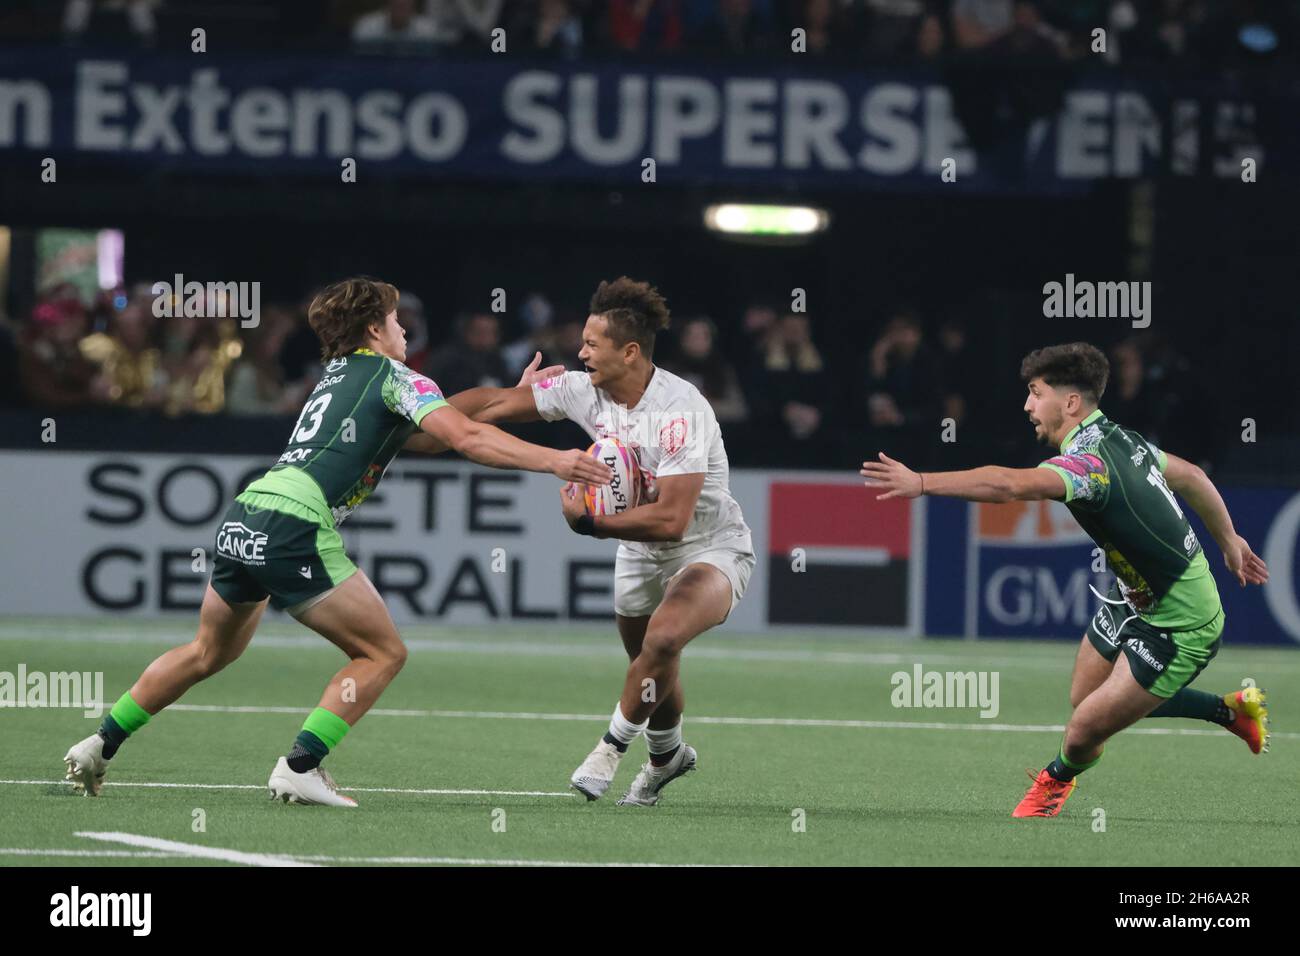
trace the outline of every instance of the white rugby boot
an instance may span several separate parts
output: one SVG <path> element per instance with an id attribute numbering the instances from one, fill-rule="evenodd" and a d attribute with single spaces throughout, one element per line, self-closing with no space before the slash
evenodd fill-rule
<path id="1" fill-rule="evenodd" d="M 334 779 L 320 765 L 304 773 L 296 773 L 289 767 L 285 756 L 280 756 L 268 782 L 268 789 L 272 800 L 278 799 L 285 803 L 350 807 L 357 807 L 357 801 L 340 793 Z"/>
<path id="2" fill-rule="evenodd" d="M 590 801 L 598 800 L 608 789 L 612 782 L 623 754 L 612 744 L 606 742 L 602 739 L 571 776 L 571 786 L 580 792 Z"/>
<path id="3" fill-rule="evenodd" d="M 627 792 L 616 804 L 619 805 L 653 806 L 658 802 L 661 790 L 670 782 L 696 768 L 697 752 L 691 747 L 683 742 L 674 756 L 667 764 L 657 767 L 648 761 L 643 766 Z"/>
<path id="4" fill-rule="evenodd" d="M 72 746 L 63 758 L 66 766 L 65 779 L 72 782 L 74 791 L 86 796 L 99 796 L 107 770 L 108 762 L 103 756 L 104 739 L 96 733 Z"/>

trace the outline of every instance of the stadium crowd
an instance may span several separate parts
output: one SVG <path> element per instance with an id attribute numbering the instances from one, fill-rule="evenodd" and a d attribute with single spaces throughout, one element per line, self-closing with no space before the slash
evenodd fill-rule
<path id="1" fill-rule="evenodd" d="M 509 51 L 560 56 L 638 55 L 773 56 L 794 53 L 793 30 L 803 29 L 801 54 L 844 61 L 932 60 L 945 57 L 1078 58 L 1090 52 L 1095 28 L 1108 30 L 1106 60 L 1167 62 L 1176 59 L 1216 65 L 1291 54 L 1300 23 L 1300 5 L 1294 0 L 957 0 L 230 0 L 64 0 L 62 6 L 42 0 L 13 0 L 29 14 L 22 23 L 0 16 L 0 34 L 61 36 L 70 43 L 111 38 L 153 46 L 162 32 L 186 38 L 194 25 L 231 26 L 222 43 L 341 47 L 349 44 L 360 53 L 429 55 L 489 52 L 496 28 L 504 28 Z"/>
<path id="2" fill-rule="evenodd" d="M 869 334 L 870 347 L 861 355 L 836 352 L 814 316 L 755 301 L 721 323 L 700 314 L 678 315 L 658 346 L 655 362 L 695 384 L 711 403 L 729 436 L 787 450 L 808 442 L 856 447 L 872 434 L 925 459 L 945 418 L 960 428 L 980 413 L 979 359 L 972 355 L 966 325 L 951 316 L 929 321 L 909 305 L 891 310 Z M 69 283 L 45 289 L 28 319 L 0 332 L 0 356 L 9 355 L 16 366 L 5 377 L 20 387 L 9 395 L 10 404 L 54 413 L 66 409 L 117 407 L 157 416 L 208 415 L 265 416 L 296 415 L 321 373 L 317 338 L 306 321 L 307 295 L 300 303 L 263 305 L 256 324 L 244 329 L 238 319 L 157 316 L 157 298 L 147 285 L 103 292 L 88 306 Z M 407 364 L 431 376 L 447 395 L 481 385 L 512 385 L 536 351 L 546 364 L 578 369 L 585 310 L 575 303 L 556 303 L 541 292 L 527 294 L 512 313 L 462 312 L 449 321 L 431 319 L 417 294 L 403 292 L 397 314 L 407 334 Z M 1178 378 L 1186 361 L 1152 337 L 1123 340 L 1110 350 L 1113 379 L 1104 405 L 1111 415 L 1158 441 L 1179 409 Z M 208 301 L 209 314 L 218 314 L 218 302 Z"/>

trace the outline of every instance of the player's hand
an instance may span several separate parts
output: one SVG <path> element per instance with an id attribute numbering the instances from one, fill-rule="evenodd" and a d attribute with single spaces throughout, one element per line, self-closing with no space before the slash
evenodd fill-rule
<path id="1" fill-rule="evenodd" d="M 879 452 L 879 462 L 863 462 L 860 474 L 868 480 L 864 483 L 869 487 L 883 488 L 887 493 L 877 495 L 877 501 L 893 498 L 914 498 L 921 495 L 923 486 L 920 475 L 900 463 Z"/>
<path id="2" fill-rule="evenodd" d="M 584 497 L 581 485 L 570 482 L 565 484 L 561 489 L 560 493 L 562 512 L 569 525 L 573 527 L 579 517 L 586 513 Z"/>
<path id="3" fill-rule="evenodd" d="M 564 373 L 566 369 L 563 365 L 554 365 L 542 370 L 538 368 L 542 359 L 542 353 L 537 351 L 531 362 L 524 370 L 516 388 L 527 388 L 541 381 L 558 376 Z"/>
<path id="4" fill-rule="evenodd" d="M 576 482 L 595 485 L 608 485 L 612 478 L 612 470 L 606 465 L 579 448 L 557 453 L 554 465 L 551 470 L 553 474 L 567 482 Z"/>
<path id="5" fill-rule="evenodd" d="M 1248 584 L 1262 585 L 1268 581 L 1268 570 L 1266 564 L 1251 549 L 1245 539 L 1236 534 L 1224 550 L 1225 564 L 1236 577 L 1242 587 Z"/>

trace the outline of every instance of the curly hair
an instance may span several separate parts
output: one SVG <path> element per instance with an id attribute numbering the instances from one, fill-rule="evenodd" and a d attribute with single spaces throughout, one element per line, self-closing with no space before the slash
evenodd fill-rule
<path id="1" fill-rule="evenodd" d="M 602 281 L 591 298 L 589 309 L 592 315 L 604 317 L 607 322 L 609 336 L 619 348 L 631 341 L 636 341 L 647 358 L 652 357 L 656 333 L 669 327 L 671 319 L 669 309 L 663 296 L 650 284 L 623 276 L 611 281 Z"/>
<path id="2" fill-rule="evenodd" d="M 1024 382 L 1040 377 L 1049 387 L 1066 386 L 1075 389 L 1094 406 L 1098 403 L 1105 390 L 1109 375 L 1109 361 L 1101 350 L 1086 342 L 1075 342 L 1036 349 L 1022 360 L 1020 375 Z"/>
<path id="3" fill-rule="evenodd" d="M 349 354 L 365 344 L 368 326 L 373 323 L 383 325 L 388 314 L 396 309 L 399 296 L 398 290 L 390 284 L 364 276 L 345 279 L 328 286 L 315 296 L 308 310 L 308 322 L 320 339 L 322 360 L 326 361 Z"/>

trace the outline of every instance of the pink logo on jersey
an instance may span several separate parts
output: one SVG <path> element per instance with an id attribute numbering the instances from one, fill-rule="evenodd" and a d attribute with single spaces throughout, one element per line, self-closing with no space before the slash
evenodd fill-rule
<path id="1" fill-rule="evenodd" d="M 541 389 L 549 389 L 558 383 L 558 378 L 552 377 L 543 380 L 537 383 L 537 387 Z"/>
<path id="2" fill-rule="evenodd" d="M 662 428 L 659 433 L 659 446 L 665 455 L 672 455 L 685 446 L 688 432 L 686 418 L 678 418 L 671 421 Z"/>
<path id="3" fill-rule="evenodd" d="M 438 394 L 439 390 L 435 383 L 431 380 L 425 377 L 420 376 L 413 379 L 414 390 L 419 394 Z"/>

